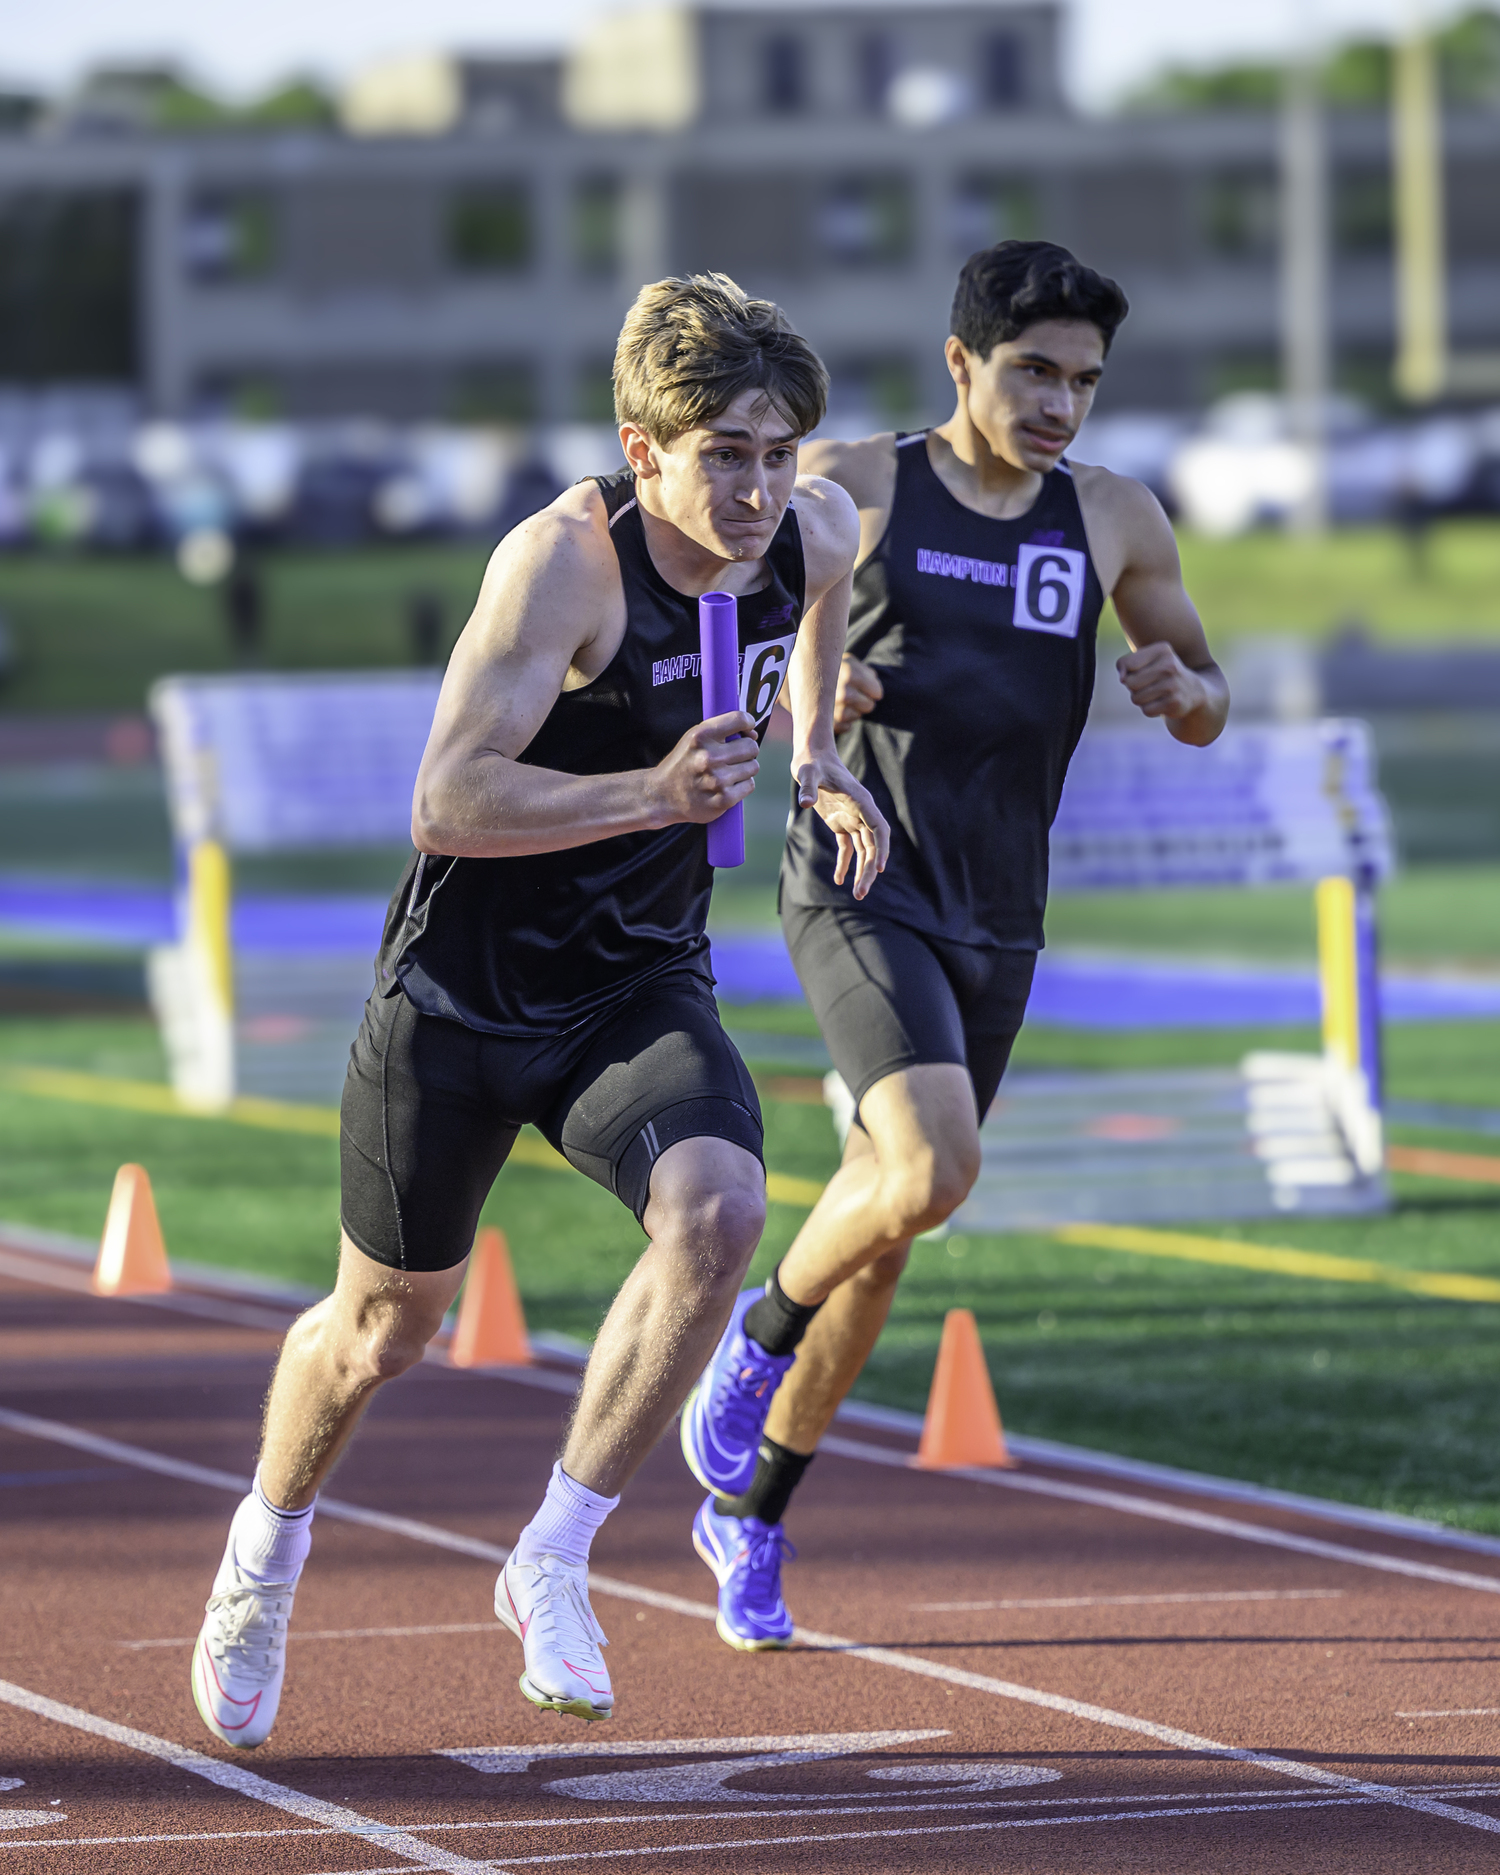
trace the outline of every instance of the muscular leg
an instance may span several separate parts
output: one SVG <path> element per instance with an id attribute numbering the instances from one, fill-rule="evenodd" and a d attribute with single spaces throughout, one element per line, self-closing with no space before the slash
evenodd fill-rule
<path id="1" fill-rule="evenodd" d="M 617 1295 L 596 1340 L 576 1406 L 562 1462 L 566 1474 L 603 1498 L 616 1495 L 661 1437 L 703 1369 L 725 1327 L 745 1271 L 759 1241 L 765 1218 L 764 1171 L 755 1155 L 725 1140 L 704 1137 L 679 1141 L 662 1153 L 653 1170 L 644 1224 L 651 1242 Z"/>
<path id="2" fill-rule="evenodd" d="M 270 1502 L 292 1512 L 309 1505 L 352 1433 L 376 1389 L 420 1360 L 458 1291 L 466 1265 L 438 1272 L 406 1272 L 388 1268 L 362 1252 L 343 1234 L 335 1291 L 296 1320 L 284 1343 L 266 1404 L 259 1477 Z"/>
<path id="3" fill-rule="evenodd" d="M 778 1280 L 789 1298 L 805 1305 L 825 1301 L 799 1346 L 798 1358 L 777 1391 L 766 1426 L 767 1437 L 794 1453 L 812 1452 L 862 1368 L 886 1320 L 912 1237 L 945 1220 L 967 1195 L 979 1168 L 979 1138 L 972 1083 L 966 1068 L 927 1063 L 886 1077 L 865 1094 L 860 1111 L 861 1127 L 851 1128 L 843 1162 L 779 1267 Z"/>

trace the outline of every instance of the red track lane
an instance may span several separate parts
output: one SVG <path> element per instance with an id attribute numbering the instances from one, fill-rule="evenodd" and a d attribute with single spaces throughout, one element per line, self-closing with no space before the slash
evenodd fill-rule
<path id="1" fill-rule="evenodd" d="M 698 1493 L 670 1441 L 653 1456 L 595 1545 L 619 1716 L 594 1728 L 536 1713 L 516 1692 L 521 1650 L 489 1615 L 495 1563 L 543 1490 L 566 1402 L 559 1389 L 427 1365 L 384 1392 L 333 1485 L 335 1501 L 423 1524 L 459 1548 L 322 1513 L 294 1616 L 290 1671 L 277 1734 L 257 1753 L 229 1752 L 200 1727 L 188 1687 L 189 1652 L 235 1498 L 227 1487 L 143 1469 L 140 1453 L 222 1474 L 246 1475 L 276 1334 L 188 1312 L 71 1294 L 38 1267 L 0 1283 L 0 1870 L 33 1875 L 509 1868 L 785 1872 L 1115 1871 L 1452 1872 L 1500 1866 L 1500 1711 L 1500 1644 L 1500 1596 L 1079 1503 L 824 1454 L 796 1505 L 787 1597 L 807 1630 L 860 1643 L 743 1657 L 723 1647 L 705 1616 L 713 1585 L 687 1542 Z M 1236 1520 L 1500 1580 L 1490 1560 L 1235 1505 Z M 49 1426 L 117 1443 L 83 1450 Z"/>

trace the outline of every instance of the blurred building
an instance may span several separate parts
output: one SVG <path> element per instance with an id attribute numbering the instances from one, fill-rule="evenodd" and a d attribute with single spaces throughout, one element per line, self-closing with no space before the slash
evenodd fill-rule
<path id="1" fill-rule="evenodd" d="M 0 112 L 0 384 L 133 383 L 147 411 L 564 422 L 608 419 L 610 355 L 621 315 L 639 282 L 672 271 L 715 267 L 780 300 L 833 368 L 842 415 L 852 422 L 941 414 L 950 395 L 939 349 L 956 265 L 975 248 L 1010 235 L 1055 237 L 1122 281 L 1134 306 L 1107 377 L 1104 408 L 1185 408 L 1241 386 L 1274 383 L 1277 357 L 1277 123 L 1270 112 L 1084 118 L 1069 110 L 1059 81 L 1059 6 L 907 4 L 786 8 L 652 7 L 603 20 L 563 58 L 419 58 L 373 69 L 348 89 L 339 129 L 162 135 L 140 128 L 128 75 L 118 75 L 71 113 Z M 1387 385 L 1392 338 L 1387 124 L 1376 112 L 1332 117 L 1335 340 L 1346 384 Z M 1450 114 L 1447 151 L 1453 338 L 1461 346 L 1500 346 L 1500 113 Z"/>

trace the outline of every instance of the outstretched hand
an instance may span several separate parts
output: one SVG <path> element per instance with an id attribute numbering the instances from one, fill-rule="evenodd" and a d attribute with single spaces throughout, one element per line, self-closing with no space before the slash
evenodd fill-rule
<path id="1" fill-rule="evenodd" d="M 889 855 L 890 828 L 866 789 L 855 780 L 835 754 L 829 753 L 804 762 L 795 769 L 799 806 L 812 807 L 837 838 L 838 854 L 834 883 L 842 886 L 854 864 L 853 895 L 857 900 L 866 897 Z"/>

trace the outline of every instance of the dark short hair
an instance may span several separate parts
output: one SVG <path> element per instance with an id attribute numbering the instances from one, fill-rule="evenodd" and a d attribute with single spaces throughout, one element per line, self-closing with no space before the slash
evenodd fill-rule
<path id="1" fill-rule="evenodd" d="M 627 315 L 618 342 L 613 371 L 616 422 L 635 422 L 658 443 L 668 447 L 678 436 L 721 414 L 745 389 L 758 389 L 802 437 L 824 418 L 829 379 L 821 361 L 774 302 L 750 297 L 731 279 L 719 272 L 664 279 L 643 287 Z"/>
<path id="2" fill-rule="evenodd" d="M 996 344 L 1013 340 L 1031 326 L 1046 320 L 1079 320 L 1094 324 L 1102 336 L 1106 356 L 1116 330 L 1129 312 L 1128 300 L 1116 282 L 1081 264 L 1069 250 L 1051 242 L 1007 240 L 973 254 L 961 269 L 952 308 L 950 329 L 972 355 L 987 357 Z"/>

